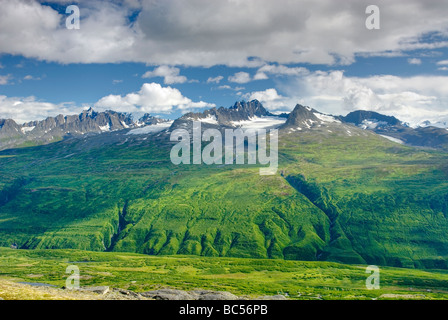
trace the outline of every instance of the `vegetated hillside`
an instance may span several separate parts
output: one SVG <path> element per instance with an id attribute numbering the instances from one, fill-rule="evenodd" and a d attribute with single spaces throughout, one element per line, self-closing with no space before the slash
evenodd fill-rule
<path id="1" fill-rule="evenodd" d="M 171 254 L 189 254 L 215 256 L 320 260 L 425 268 L 446 268 L 448 256 L 448 211 L 447 153 L 420 150 L 391 142 L 373 133 L 346 124 L 331 123 L 318 125 L 300 132 L 287 126 L 279 132 L 279 170 L 275 176 L 260 176 L 257 165 L 172 165 L 169 156 L 172 143 L 167 132 L 135 136 L 112 132 L 81 139 L 69 139 L 44 146 L 4 151 L 0 153 L 0 173 L 2 188 L 0 195 L 0 246 L 8 246 L 15 242 L 21 249 L 68 248 L 102 251 L 128 251 L 154 255 Z"/>
<path id="2" fill-rule="evenodd" d="M 108 295 L 91 294 L 86 296 L 87 292 L 57 289 L 66 285 L 66 267 L 72 264 L 79 264 L 81 276 L 80 287 L 110 286 L 110 293 L 117 293 L 113 288 L 118 288 L 140 293 L 165 288 L 173 288 L 190 291 L 199 290 L 227 291 L 242 298 L 261 299 L 279 294 L 287 295 L 287 299 L 315 300 L 350 299 L 377 300 L 404 299 L 448 299 L 447 281 L 448 275 L 445 270 L 412 270 L 403 268 L 381 267 L 381 284 L 379 290 L 367 290 L 366 285 L 366 266 L 342 264 L 332 262 L 314 261 L 293 261 L 289 260 L 218 257 L 205 257 L 180 255 L 166 256 L 152 256 L 133 253 L 111 252 L 95 252 L 65 249 L 57 250 L 14 250 L 0 247 L 0 299 L 108 299 Z M 49 284 L 57 288 L 41 287 L 32 287 L 17 282 Z M 136 297 L 128 294 L 123 297 Z M 116 294 L 110 298 L 117 299 Z M 185 298 L 185 293 L 180 296 Z"/>

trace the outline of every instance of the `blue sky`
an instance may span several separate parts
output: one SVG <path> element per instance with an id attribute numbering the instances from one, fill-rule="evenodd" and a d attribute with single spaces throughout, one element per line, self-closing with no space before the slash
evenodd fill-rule
<path id="1" fill-rule="evenodd" d="M 448 117 L 448 8 L 439 2 L 407 1 L 377 1 L 381 19 L 380 30 L 368 30 L 365 26 L 367 2 L 352 0 L 338 6 L 334 1 L 286 1 L 283 7 L 270 0 L 222 1 L 191 0 L 68 1 L 0 1 L 0 118 L 13 118 L 20 123 L 59 114 L 76 113 L 88 107 L 138 113 L 147 112 L 167 118 L 174 118 L 188 111 L 198 111 L 215 106 L 229 106 L 238 100 L 259 99 L 270 111 L 289 111 L 298 103 L 306 104 L 326 113 L 345 114 L 356 109 L 375 110 L 414 123 L 427 119 L 434 120 Z M 68 16 L 64 10 L 70 3 L 80 7 L 80 30 L 68 30 L 64 24 Z M 408 19 L 411 12 L 422 19 Z M 403 16 L 403 7 L 409 13 Z"/>

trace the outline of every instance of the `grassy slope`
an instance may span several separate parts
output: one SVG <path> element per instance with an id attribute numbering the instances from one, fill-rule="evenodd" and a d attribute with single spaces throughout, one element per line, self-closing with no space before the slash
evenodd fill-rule
<path id="1" fill-rule="evenodd" d="M 335 136 L 315 134 L 292 134 L 280 136 L 280 170 L 277 176 L 259 176 L 257 168 L 244 166 L 173 166 L 168 159 L 170 145 L 161 140 L 143 139 L 96 147 L 94 138 L 78 141 L 64 141 L 45 146 L 2 152 L 0 156 L 0 176 L 3 190 L 0 194 L 0 245 L 8 246 L 14 241 L 24 248 L 69 248 L 102 251 L 126 251 L 153 254 L 193 254 L 198 255 L 336 261 L 412 267 L 446 268 L 448 245 L 446 235 L 448 231 L 447 214 L 448 184 L 446 180 L 446 154 L 419 150 L 398 145 L 368 133 L 364 136 Z"/>
<path id="2" fill-rule="evenodd" d="M 360 299 L 385 298 L 384 294 L 393 295 L 388 297 L 404 298 L 447 299 L 448 295 L 447 287 L 448 275 L 446 271 L 436 270 L 429 271 L 392 268 L 381 268 L 380 279 L 380 290 L 366 290 L 365 283 L 367 276 L 364 266 L 350 265 L 328 262 L 303 262 L 274 259 L 222 258 L 190 256 L 152 256 L 129 253 L 108 253 L 71 250 L 12 250 L 0 247 L 0 297 L 8 299 L 15 298 L 29 298 L 31 293 L 25 292 L 22 296 L 16 287 L 12 292 L 2 290 L 4 284 L 1 279 L 52 284 L 60 287 L 64 286 L 67 275 L 65 271 L 68 265 L 76 264 L 80 269 L 80 286 L 106 285 L 140 292 L 169 287 L 187 290 L 204 289 L 228 291 L 238 295 L 253 297 L 283 293 L 288 293 L 292 299 L 314 299 L 320 296 L 324 299 Z"/>
<path id="3" fill-rule="evenodd" d="M 294 137 L 283 142 L 286 147 L 285 154 L 295 159 L 285 170 L 286 174 L 298 181 L 306 179 L 306 187 L 301 189 L 322 209 L 331 217 L 332 226 L 331 231 L 332 237 L 330 246 L 325 254 L 326 259 L 358 263 L 368 263 L 409 267 L 447 268 L 448 249 L 447 234 L 448 230 L 447 219 L 448 212 L 447 207 L 448 192 L 446 154 L 415 149 L 398 145 L 373 136 L 367 140 L 362 137 L 335 138 L 331 145 L 319 143 L 316 137 L 308 139 L 306 144 L 299 142 L 301 152 L 297 155 L 297 141 Z"/>

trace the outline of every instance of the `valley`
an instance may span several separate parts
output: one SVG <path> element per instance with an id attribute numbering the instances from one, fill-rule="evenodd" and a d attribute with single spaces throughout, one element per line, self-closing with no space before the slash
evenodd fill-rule
<path id="1" fill-rule="evenodd" d="M 448 245 L 445 235 L 448 231 L 448 206 L 447 155 L 443 151 L 416 148 L 392 142 L 370 131 L 321 116 L 321 120 L 309 109 L 298 105 L 279 130 L 279 167 L 276 176 L 262 176 L 258 174 L 260 165 L 173 165 L 169 157 L 173 142 L 169 141 L 169 130 L 187 125 L 193 120 L 175 121 L 169 129 L 142 134 L 126 134 L 130 129 L 72 138 L 41 146 L 1 151 L 0 163 L 2 187 L 0 198 L 0 245 L 6 247 L 16 242 L 20 249 L 69 249 L 141 253 L 151 255 L 196 255 L 211 257 L 261 258 L 318 261 L 429 269 L 447 269 Z M 253 106 L 248 104 L 239 113 L 247 111 Z M 207 124 L 219 128 L 220 124 Z"/>

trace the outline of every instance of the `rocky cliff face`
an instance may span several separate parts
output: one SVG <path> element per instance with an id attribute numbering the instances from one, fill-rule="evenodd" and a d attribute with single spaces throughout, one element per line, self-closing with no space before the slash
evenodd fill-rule
<path id="1" fill-rule="evenodd" d="M 290 128 L 301 128 L 298 130 L 308 129 L 313 127 L 320 123 L 320 119 L 316 115 L 317 111 L 309 107 L 304 106 L 297 104 L 293 111 L 290 114 L 286 122 L 282 127 L 283 129 Z"/>
<path id="2" fill-rule="evenodd" d="M 369 131 L 395 139 L 402 143 L 409 145 L 442 149 L 448 149 L 448 129 L 432 126 L 422 126 L 415 128 L 410 127 L 396 118 L 371 111 L 359 110 L 352 112 L 345 116 L 329 116 L 309 107 L 298 104 L 290 114 L 274 115 L 265 109 L 258 100 L 237 102 L 229 108 L 214 108 L 196 113 L 191 112 L 184 115 L 174 121 L 169 130 L 181 128 L 191 130 L 193 121 L 200 121 L 202 129 L 215 128 L 220 129 L 240 127 L 252 122 L 274 120 L 279 123 L 276 127 L 287 132 L 304 131 L 324 132 L 328 134 L 338 133 L 346 135 L 363 135 Z M 44 144 L 60 140 L 68 136 L 78 136 L 130 129 L 157 124 L 168 121 L 146 114 L 135 121 L 130 114 L 112 111 L 96 112 L 91 108 L 78 115 L 60 115 L 39 121 L 33 121 L 23 124 L 17 124 L 13 119 L 0 119 L 0 150 L 23 146 Z M 286 118 L 286 123 L 277 120 Z"/>
<path id="3" fill-rule="evenodd" d="M 73 115 L 50 117 L 40 121 L 33 121 L 20 125 L 11 119 L 0 119 L 0 149 L 10 148 L 26 144 L 43 144 L 59 140 L 67 136 L 82 135 L 92 133 L 99 133 L 156 124 L 165 121 L 165 120 L 146 114 L 135 122 L 131 115 L 114 111 L 96 112 L 91 108 L 78 115 Z"/>
<path id="4" fill-rule="evenodd" d="M 17 124 L 14 120 L 10 119 L 0 119 L 0 135 L 1 133 L 0 139 L 10 138 L 14 138 L 23 136 L 23 132 L 21 130 L 21 126 Z"/>
<path id="5" fill-rule="evenodd" d="M 344 117 L 339 118 L 344 122 L 351 123 L 357 126 L 367 126 L 370 124 L 376 124 L 376 126 L 386 127 L 389 126 L 405 126 L 402 122 L 396 118 L 392 116 L 383 115 L 377 112 L 361 110 L 357 110 L 349 113 Z"/>
<path id="6" fill-rule="evenodd" d="M 219 108 L 213 108 L 200 113 L 188 113 L 176 120 L 174 122 L 170 129 L 171 130 L 179 128 L 187 128 L 191 127 L 191 121 L 201 121 L 203 129 L 213 127 L 217 128 L 228 127 L 233 128 L 238 126 L 238 122 L 251 120 L 257 117 L 274 116 L 266 110 L 258 100 L 253 100 L 249 102 L 242 101 L 235 103 L 232 107 L 228 108 L 221 107 Z"/>
<path id="7" fill-rule="evenodd" d="M 365 130 L 369 130 L 381 135 L 388 136 L 399 140 L 408 145 L 414 146 L 447 149 L 448 147 L 448 130 L 444 128 L 432 126 L 429 122 L 425 124 L 429 126 L 422 126 L 415 128 L 410 127 L 395 117 L 383 115 L 379 113 L 370 111 L 359 110 L 350 113 L 344 117 L 338 117 L 341 121 L 355 125 Z"/>

